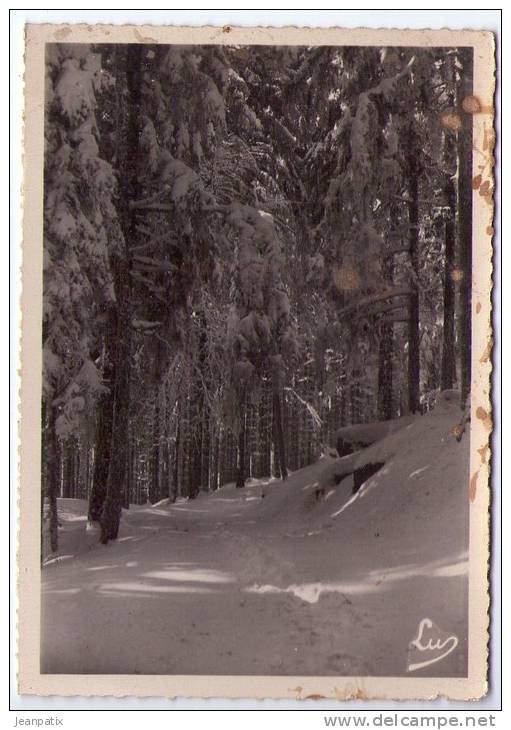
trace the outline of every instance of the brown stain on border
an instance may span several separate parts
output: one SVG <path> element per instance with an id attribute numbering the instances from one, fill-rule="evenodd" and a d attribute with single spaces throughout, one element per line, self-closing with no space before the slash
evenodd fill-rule
<path id="1" fill-rule="evenodd" d="M 356 692 L 351 696 L 354 699 L 359 699 L 364 700 L 368 699 L 368 695 L 361 688 L 357 688 Z"/>
<path id="2" fill-rule="evenodd" d="M 479 472 L 480 471 L 476 471 L 473 475 L 470 480 L 469 491 L 469 499 L 472 504 L 475 500 L 477 492 L 477 480 Z"/>
<path id="3" fill-rule="evenodd" d="M 476 410 L 475 414 L 478 419 L 482 421 L 483 425 L 485 426 L 487 430 L 491 431 L 492 427 L 492 422 L 491 415 L 480 405 Z"/>
<path id="4" fill-rule="evenodd" d="M 63 40 L 70 35 L 72 31 L 70 27 L 64 27 L 54 32 L 54 38 L 57 40 Z"/>
<path id="5" fill-rule="evenodd" d="M 475 190 L 479 189 L 480 186 L 482 181 L 482 174 L 479 173 L 479 174 L 474 177 L 472 181 L 472 188 Z"/>
<path id="6" fill-rule="evenodd" d="M 487 363 L 490 359 L 491 357 L 491 353 L 493 345 L 493 338 L 490 336 L 488 339 L 486 346 L 479 360 L 480 363 L 483 364 Z"/>
<path id="7" fill-rule="evenodd" d="M 489 444 L 485 444 L 485 445 L 478 449 L 477 450 L 480 455 L 482 464 L 486 464 L 487 462 L 487 456 L 489 449 Z"/>
<path id="8" fill-rule="evenodd" d="M 479 194 L 484 197 L 488 196 L 488 195 L 492 194 L 493 191 L 492 184 L 491 180 L 486 180 L 480 184 L 479 190 Z"/>
<path id="9" fill-rule="evenodd" d="M 495 130 L 492 128 L 488 129 L 485 125 L 483 137 L 483 152 L 492 152 L 495 146 L 496 139 Z"/>
<path id="10" fill-rule="evenodd" d="M 483 179 L 481 172 L 472 179 L 472 189 L 478 191 L 480 196 L 483 198 L 488 205 L 493 205 L 493 195 L 494 193 L 493 178 Z M 489 235 L 493 234 L 493 226 L 487 226 L 486 231 Z"/>
<path id="11" fill-rule="evenodd" d="M 492 114 L 493 116 L 494 111 L 493 106 L 484 106 L 481 101 L 477 96 L 473 95 L 469 95 L 463 99 L 462 104 L 462 108 L 465 113 L 470 114 Z"/>
<path id="12" fill-rule="evenodd" d="M 145 36 L 140 33 L 137 28 L 133 28 L 133 32 L 137 40 L 141 43 L 158 43 L 157 39 L 155 39 L 149 36 Z"/>
<path id="13" fill-rule="evenodd" d="M 471 95 L 464 98 L 462 102 L 462 106 L 463 110 L 467 113 L 475 114 L 476 113 L 480 113 L 481 109 L 481 104 L 479 99 L 475 96 Z"/>
<path id="14" fill-rule="evenodd" d="M 327 699 L 327 697 L 323 695 L 319 694 L 312 694 L 304 696 L 304 699 L 310 699 L 314 700 Z"/>

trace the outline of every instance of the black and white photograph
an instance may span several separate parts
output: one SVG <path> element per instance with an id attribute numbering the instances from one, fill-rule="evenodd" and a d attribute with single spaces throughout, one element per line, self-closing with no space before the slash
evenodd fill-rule
<path id="1" fill-rule="evenodd" d="M 28 486 L 34 519 L 30 541 L 37 549 L 40 675 L 109 675 L 156 676 L 282 678 L 294 698 L 311 694 L 294 677 L 330 678 L 342 696 L 343 678 L 479 679 L 478 696 L 485 692 L 487 627 L 487 502 L 489 450 L 490 286 L 494 147 L 491 55 L 484 70 L 487 98 L 476 89 L 474 32 L 416 41 L 327 42 L 239 42 L 232 28 L 217 29 L 210 42 L 166 42 L 142 32 L 129 43 L 98 33 L 89 42 L 61 28 L 43 43 L 44 115 L 39 141 L 42 163 L 40 238 L 31 250 L 40 262 L 39 373 L 31 407 L 40 427 L 31 466 L 41 482 Z M 471 634 L 471 597 L 481 605 L 475 640 Z M 482 34 L 488 50 L 492 34 Z"/>

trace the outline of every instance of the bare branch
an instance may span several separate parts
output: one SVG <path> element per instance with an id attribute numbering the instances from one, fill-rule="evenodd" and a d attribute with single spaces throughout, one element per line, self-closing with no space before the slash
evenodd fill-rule
<path id="1" fill-rule="evenodd" d="M 382 325 L 383 324 L 388 324 L 388 325 L 404 323 L 408 324 L 411 318 L 402 316 L 399 317 L 386 317 L 381 320 Z"/>
<path id="2" fill-rule="evenodd" d="M 143 270 L 149 270 L 153 269 L 157 271 L 176 271 L 179 269 L 175 265 L 170 262 L 165 260 L 155 259 L 139 255 L 136 255 L 132 258 L 134 259 L 133 264 L 136 268 L 140 268 Z M 148 269 L 144 267 L 150 267 Z"/>
<path id="3" fill-rule="evenodd" d="M 407 303 L 403 303 L 402 301 L 397 301 L 372 311 L 369 314 L 369 316 L 379 316 L 396 310 L 403 309 L 407 307 Z"/>
<path id="4" fill-rule="evenodd" d="M 153 202 L 145 200 L 141 200 L 139 201 L 131 201 L 129 205 L 131 209 L 154 211 L 170 212 L 174 210 L 176 207 L 170 204 Z"/>
<path id="5" fill-rule="evenodd" d="M 395 297 L 410 296 L 413 292 L 413 290 L 407 287 L 400 288 L 388 289 L 378 294 L 372 295 L 359 300 L 357 302 L 342 309 L 338 312 L 338 316 L 342 317 L 360 309 L 368 307 L 374 303 Z"/>

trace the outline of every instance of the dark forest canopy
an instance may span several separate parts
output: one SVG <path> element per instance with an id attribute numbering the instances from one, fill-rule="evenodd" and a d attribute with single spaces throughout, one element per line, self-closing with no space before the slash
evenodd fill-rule
<path id="1" fill-rule="evenodd" d="M 340 426 L 394 418 L 429 408 L 440 389 L 460 388 L 464 403 L 470 387 L 471 201 L 471 120 L 461 104 L 472 88 L 472 49 L 435 48 L 105 45 L 47 45 L 46 72 L 44 276 L 43 489 L 48 501 L 53 550 L 57 544 L 57 496 L 78 496 L 90 499 L 89 520 L 101 523 L 101 541 L 116 538 L 122 505 L 187 497 L 234 480 L 242 487 L 247 478 L 272 474 L 281 477 L 316 460 Z"/>

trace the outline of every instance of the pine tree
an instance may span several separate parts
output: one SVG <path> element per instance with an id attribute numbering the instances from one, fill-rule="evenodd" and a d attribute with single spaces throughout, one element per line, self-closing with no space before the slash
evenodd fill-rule
<path id="1" fill-rule="evenodd" d="M 78 432 L 88 409 L 106 391 L 96 362 L 100 346 L 98 336 L 104 325 L 102 312 L 111 306 L 115 297 L 109 261 L 110 253 L 120 247 L 122 240 L 114 201 L 116 184 L 112 168 L 100 155 L 96 120 L 97 104 L 96 96 L 111 80 L 102 76 L 99 56 L 88 47 L 59 45 L 48 45 L 46 61 L 47 90 L 46 94 L 45 161 L 44 278 L 43 326 L 43 399 L 48 446 L 47 454 L 52 546 L 56 550 L 56 506 L 59 442 Z"/>

